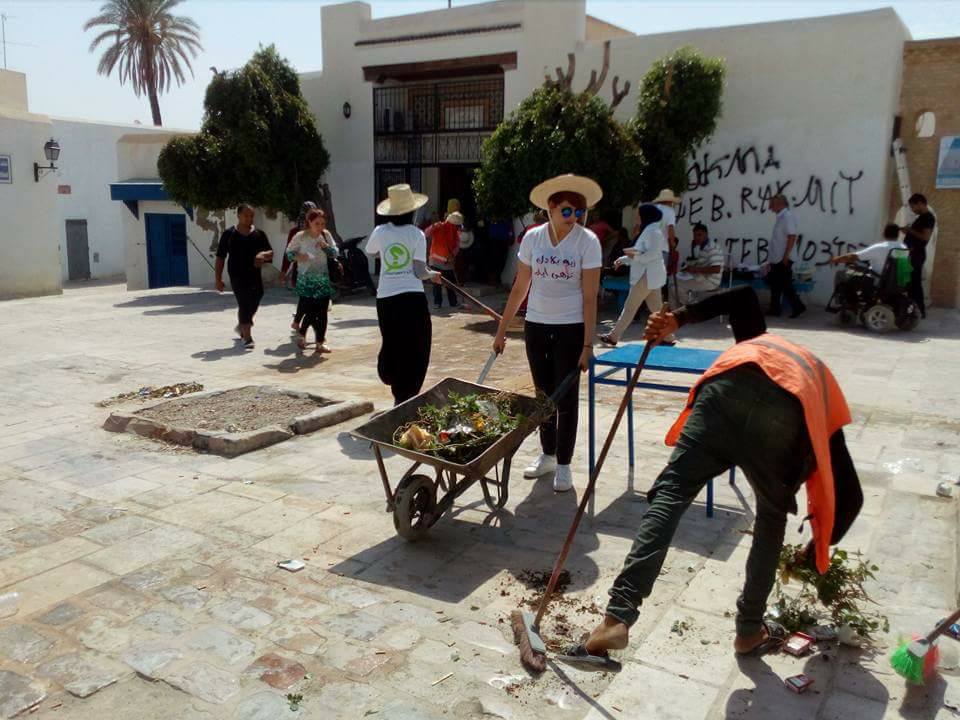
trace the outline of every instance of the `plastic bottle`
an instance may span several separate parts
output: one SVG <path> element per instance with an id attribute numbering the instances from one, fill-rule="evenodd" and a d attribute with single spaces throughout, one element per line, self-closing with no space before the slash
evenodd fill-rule
<path id="1" fill-rule="evenodd" d="M 10 617 L 18 613 L 19 609 L 19 593 L 15 592 L 7 592 L 9 593 L 0 594 L 0 619 Z"/>

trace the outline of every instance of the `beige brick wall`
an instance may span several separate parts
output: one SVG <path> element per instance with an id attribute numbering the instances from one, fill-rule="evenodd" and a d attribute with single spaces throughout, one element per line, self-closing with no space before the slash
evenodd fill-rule
<path id="1" fill-rule="evenodd" d="M 939 227 L 931 290 L 934 305 L 945 307 L 960 307 L 960 189 L 936 190 L 935 180 L 940 140 L 944 135 L 960 135 L 960 38 L 905 42 L 900 112 L 902 119 L 901 138 L 906 149 L 912 190 L 924 194 L 937 214 Z M 916 125 L 918 117 L 928 110 L 935 114 L 936 125 L 933 137 L 917 138 Z M 900 207 L 898 184 L 893 181 L 890 206 L 892 219 Z"/>

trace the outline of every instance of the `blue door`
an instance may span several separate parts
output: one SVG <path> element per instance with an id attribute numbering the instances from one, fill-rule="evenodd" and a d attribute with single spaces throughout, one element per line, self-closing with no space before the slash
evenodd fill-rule
<path id="1" fill-rule="evenodd" d="M 145 217 L 148 269 L 148 288 L 158 288 L 189 285 L 187 253 L 186 224 L 184 215 L 146 213 Z"/>

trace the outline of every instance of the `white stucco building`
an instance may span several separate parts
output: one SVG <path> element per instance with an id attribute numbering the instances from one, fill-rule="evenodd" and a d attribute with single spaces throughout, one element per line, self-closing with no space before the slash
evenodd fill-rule
<path id="1" fill-rule="evenodd" d="M 587 16 L 585 0 L 550 2 L 507 0 L 374 20 L 368 3 L 354 2 L 322 7 L 323 72 L 302 74 L 303 89 L 332 157 L 327 179 L 333 192 L 338 226 L 343 236 L 365 235 L 373 224 L 373 206 L 389 184 L 406 180 L 433 198 L 430 209 L 442 209 L 450 196 L 460 199 L 468 216 L 474 211 L 467 189 L 479 156 L 479 141 L 556 67 L 567 68 L 567 52 L 576 56 L 575 92 L 588 84 L 591 69 L 601 68 L 603 40 L 611 40 L 611 69 L 600 96 L 610 100 L 612 76 L 631 81 L 631 92 L 615 111 L 624 121 L 635 112 L 638 82 L 654 60 L 686 44 L 724 59 L 728 70 L 723 113 L 713 140 L 699 151 L 680 213 L 681 251 L 689 244 L 691 222 L 706 222 L 713 237 L 728 245 L 734 262 L 762 261 L 773 221 L 764 200 L 779 189 L 790 197 L 802 231 L 798 257 L 812 264 L 822 263 L 841 247 L 873 243 L 887 218 L 887 195 L 892 176 L 889 147 L 900 91 L 903 44 L 910 34 L 892 9 L 802 20 L 638 36 Z M 821 265 L 814 297 L 822 302 L 829 296 L 831 271 Z"/>

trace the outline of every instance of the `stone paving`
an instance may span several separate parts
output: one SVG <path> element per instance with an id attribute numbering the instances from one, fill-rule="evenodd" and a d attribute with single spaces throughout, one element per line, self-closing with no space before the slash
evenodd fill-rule
<path id="1" fill-rule="evenodd" d="M 936 309 L 918 333 L 884 336 L 834 328 L 818 310 L 779 329 L 817 352 L 836 373 L 856 416 L 847 436 L 866 490 L 866 508 L 844 546 L 865 551 L 881 568 L 870 590 L 892 626 L 877 650 L 829 650 L 804 660 L 781 655 L 739 661 L 732 655 L 732 614 L 749 542 L 752 500 L 746 484 L 717 483 L 717 516 L 707 519 L 699 502 L 686 515 L 656 590 L 642 611 L 618 676 L 553 665 L 537 680 L 523 672 L 505 618 L 526 592 L 518 578 L 527 570 L 549 570 L 576 504 L 575 495 L 555 496 L 546 483 L 514 479 L 506 512 L 490 515 L 478 490 L 468 491 L 422 543 L 409 544 L 396 537 L 370 450 L 336 426 L 230 460 L 100 429 L 110 411 L 94 403 L 141 386 L 196 380 L 213 390 L 252 384 L 274 384 L 387 407 L 390 397 L 374 376 L 378 334 L 372 301 L 358 298 L 334 306 L 330 332 L 331 356 L 298 355 L 288 338 L 289 299 L 271 290 L 256 321 L 257 350 L 245 352 L 232 341 L 232 297 L 196 289 L 127 293 L 117 286 L 69 290 L 61 297 L 6 302 L 0 324 L 5 349 L 0 362 L 0 573 L 0 595 L 18 593 L 18 612 L 0 619 L 0 717 L 181 719 L 378 718 L 386 719 L 481 718 L 946 718 L 960 705 L 960 679 L 944 674 L 924 689 L 909 689 L 887 668 L 887 645 L 899 632 L 925 630 L 957 604 L 957 502 L 935 496 L 937 482 L 958 480 L 956 378 L 960 369 L 960 314 Z M 582 527 L 570 558 L 570 597 L 581 608 L 602 604 L 645 506 L 643 494 L 669 454 L 661 438 L 682 403 L 681 395 L 643 392 L 637 397 L 636 468 L 630 475 L 621 434 L 598 489 L 596 517 Z M 435 317 L 431 382 L 447 375 L 474 379 L 487 355 L 492 327 L 482 316 L 444 311 Z M 516 389 L 530 387 L 519 335 L 488 377 L 491 384 Z M 732 341 L 720 322 L 689 328 L 681 337 L 691 347 L 724 348 Z M 817 683 L 809 693 L 795 696 L 783 687 L 782 678 L 804 671 Z M 599 428 L 605 430 L 618 399 L 610 389 L 600 393 Z M 588 611 L 565 618 L 575 634 L 588 629 L 599 616 Z M 578 488 L 585 485 L 586 428 L 582 427 L 576 466 Z M 303 558 L 307 568 L 293 575 L 274 566 L 287 558 Z M 538 451 L 530 438 L 516 455 L 520 467 Z M 392 479 L 403 473 L 403 461 L 387 458 Z M 691 629 L 683 636 L 670 631 L 679 620 Z M 560 633 L 556 617 L 545 628 Z"/>

